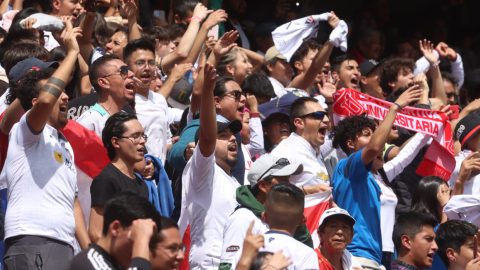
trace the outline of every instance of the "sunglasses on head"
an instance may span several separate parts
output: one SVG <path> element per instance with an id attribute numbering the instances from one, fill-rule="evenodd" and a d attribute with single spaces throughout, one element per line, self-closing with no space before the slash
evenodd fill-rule
<path id="1" fill-rule="evenodd" d="M 258 180 L 263 179 L 263 176 L 268 173 L 271 169 L 277 166 L 281 166 L 284 167 L 291 164 L 287 158 L 280 158 L 269 168 L 260 176 Z"/>
<path id="2" fill-rule="evenodd" d="M 327 112 L 323 111 L 318 111 L 310 113 L 297 117 L 299 118 L 303 118 L 311 116 L 312 117 L 316 119 L 317 120 L 323 120 L 324 118 L 327 114 Z"/>

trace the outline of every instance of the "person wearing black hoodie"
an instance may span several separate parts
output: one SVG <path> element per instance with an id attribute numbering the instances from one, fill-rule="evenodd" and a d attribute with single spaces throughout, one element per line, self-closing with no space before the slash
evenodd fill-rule
<path id="1" fill-rule="evenodd" d="M 264 223 L 261 218 L 262 212 L 265 212 L 265 204 L 267 195 L 274 184 L 281 183 L 289 183 L 289 179 L 290 175 L 299 175 L 303 170 L 303 164 L 290 164 L 289 160 L 285 158 L 278 158 L 271 155 L 263 155 L 253 164 L 249 171 L 248 178 L 251 186 L 245 185 L 236 189 L 236 200 L 239 204 L 224 226 L 222 252 L 219 270 L 226 270 L 231 268 L 232 264 L 238 259 L 242 252 L 242 246 L 250 224 L 255 220 L 252 232 L 254 234 L 263 234 L 270 230 L 268 224 Z M 309 232 L 305 225 L 297 227 L 294 238 L 299 241 L 313 248 L 313 242 Z"/>

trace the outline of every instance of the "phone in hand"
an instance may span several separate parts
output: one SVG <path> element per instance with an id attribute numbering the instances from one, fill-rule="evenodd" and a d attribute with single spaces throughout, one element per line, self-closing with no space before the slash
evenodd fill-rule
<path id="1" fill-rule="evenodd" d="M 460 109 L 459 105 L 450 105 L 449 111 L 451 111 L 451 115 L 450 113 L 449 118 L 450 120 L 454 119 L 458 119 L 460 111 Z M 443 108 L 444 107 L 446 106 L 442 106 L 442 110 Z"/>

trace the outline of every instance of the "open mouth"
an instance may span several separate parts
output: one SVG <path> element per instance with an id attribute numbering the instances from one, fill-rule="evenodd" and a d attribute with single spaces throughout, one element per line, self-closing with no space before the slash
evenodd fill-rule
<path id="1" fill-rule="evenodd" d="M 433 261 L 433 258 L 435 253 L 430 253 L 426 256 L 429 258 L 429 261 Z"/>
<path id="2" fill-rule="evenodd" d="M 327 131 L 327 126 L 325 126 L 321 128 L 318 130 L 318 132 L 321 138 L 325 138 Z"/>
<path id="3" fill-rule="evenodd" d="M 136 89 L 134 83 L 132 82 L 130 83 L 129 83 L 124 87 L 130 92 L 132 93 L 130 94 L 134 94 Z"/>
<path id="4" fill-rule="evenodd" d="M 61 104 L 59 108 L 60 112 L 67 114 L 68 108 L 67 104 Z"/>
<path id="5" fill-rule="evenodd" d="M 232 153 L 233 154 L 237 154 L 237 145 L 236 143 L 232 143 L 228 145 L 228 151 Z"/>
<path id="6" fill-rule="evenodd" d="M 383 154 L 381 154 L 377 156 L 376 159 L 377 159 L 383 162 Z"/>
<path id="7" fill-rule="evenodd" d="M 289 134 L 289 130 L 287 129 L 281 129 L 280 131 L 281 135 L 287 135 L 288 137 Z"/>
<path id="8" fill-rule="evenodd" d="M 358 84 L 359 80 L 358 77 L 355 77 L 351 79 L 351 83 L 353 88 L 356 88 Z"/>
<path id="9" fill-rule="evenodd" d="M 238 108 L 237 111 L 241 114 L 243 115 L 245 110 L 245 106 L 242 106 Z"/>
<path id="10" fill-rule="evenodd" d="M 145 151 L 144 152 L 145 148 L 146 147 L 141 147 L 137 149 L 137 153 L 143 155 L 144 155 Z"/>

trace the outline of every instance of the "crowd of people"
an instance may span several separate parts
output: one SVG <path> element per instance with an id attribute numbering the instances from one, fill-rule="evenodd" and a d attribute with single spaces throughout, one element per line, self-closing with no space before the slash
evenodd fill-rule
<path id="1" fill-rule="evenodd" d="M 167 8 L 148 0 L 5 0 L 0 3 L 0 200 L 0 253 L 2 270 L 47 269 L 137 269 L 148 270 L 229 269 L 418 270 L 480 270 L 480 201 L 480 96 L 477 92 L 474 49 L 447 45 L 447 38 L 437 33 L 404 37 L 398 32 L 387 33 L 388 21 L 377 8 L 385 6 L 386 1 L 376 0 L 353 20 L 331 11 L 318 14 L 302 14 L 293 1 L 277 0 L 253 11 L 246 0 L 172 0 Z"/>

